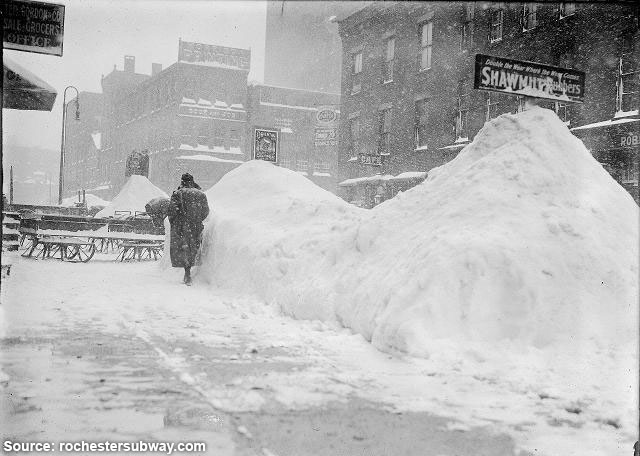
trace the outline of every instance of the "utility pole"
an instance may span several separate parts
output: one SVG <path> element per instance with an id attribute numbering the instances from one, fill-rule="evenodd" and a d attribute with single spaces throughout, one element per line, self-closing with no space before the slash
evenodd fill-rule
<path id="1" fill-rule="evenodd" d="M 63 176 L 64 172 L 64 148 L 65 144 L 66 122 L 66 114 L 67 110 L 66 101 L 66 93 L 69 88 L 73 88 L 76 92 L 76 120 L 80 120 L 79 99 L 79 92 L 77 88 L 73 86 L 67 86 L 64 91 L 63 100 L 63 107 L 62 130 L 61 145 L 60 162 L 59 185 L 59 191 L 58 204 L 61 205 L 62 204 L 63 192 L 64 184 L 63 186 L 64 178 Z"/>

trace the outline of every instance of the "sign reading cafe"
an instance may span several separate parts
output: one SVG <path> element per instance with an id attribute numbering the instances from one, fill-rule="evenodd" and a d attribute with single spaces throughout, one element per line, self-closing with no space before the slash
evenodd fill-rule
<path id="1" fill-rule="evenodd" d="M 3 48 L 7 49 L 53 55 L 62 56 L 63 50 L 64 17 L 65 11 L 64 5 L 21 0 L 4 0 L 2 8 L 3 24 Z"/>
<path id="2" fill-rule="evenodd" d="M 275 163 L 277 162 L 278 154 L 278 131 L 276 130 L 254 128 L 253 147 L 253 157 L 257 160 L 263 160 Z"/>
<path id="3" fill-rule="evenodd" d="M 474 89 L 491 91 L 569 102 L 584 102 L 585 73 L 580 71 L 541 64 L 498 57 L 476 54 L 474 80 Z"/>

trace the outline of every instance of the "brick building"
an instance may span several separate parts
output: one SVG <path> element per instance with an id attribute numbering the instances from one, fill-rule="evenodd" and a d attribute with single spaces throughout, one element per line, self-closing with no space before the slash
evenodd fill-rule
<path id="1" fill-rule="evenodd" d="M 637 193 L 638 171 L 637 157 L 638 115 L 638 7 L 630 4 L 582 3 L 410 2 L 382 2 L 372 4 L 339 21 L 343 47 L 339 167 L 342 195 L 347 199 L 369 207 L 420 180 L 417 176 L 452 159 L 477 133 L 486 121 L 503 113 L 523 110 L 523 98 L 473 90 L 474 55 L 479 53 L 586 71 L 585 98 L 584 104 L 542 103 L 558 113 L 601 161 L 606 162 L 613 175 L 631 191 Z M 613 138 L 603 142 L 602 136 Z"/>
<path id="2" fill-rule="evenodd" d="M 151 75 L 135 73 L 135 57 L 125 55 L 124 70 L 115 69 L 102 79 L 103 94 L 80 94 L 81 113 L 80 121 L 75 120 L 74 101 L 68 103 L 65 181 L 65 196 L 69 196 L 82 189 L 108 200 L 118 193 L 127 179 L 125 171 L 127 159 L 134 150 L 147 153 L 149 158 L 149 180 L 169 194 L 179 183 L 181 173 L 190 172 L 205 190 L 212 186 L 225 174 L 252 157 L 252 135 L 254 127 L 277 129 L 280 134 L 280 152 L 278 165 L 296 170 L 320 186 L 331 191 L 336 189 L 337 140 L 336 136 L 339 94 L 264 85 L 247 85 L 250 51 L 181 41 L 179 61 L 163 70 L 159 64 L 153 64 Z M 333 122 L 327 123 L 326 118 L 319 117 L 319 111 L 333 114 Z"/>
<path id="3" fill-rule="evenodd" d="M 335 193 L 336 186 L 337 140 L 336 135 L 339 107 L 339 94 L 295 89 L 264 85 L 253 85 L 249 87 L 248 107 L 251 129 L 256 127 L 279 130 L 279 144 L 278 165 L 301 173 L 318 185 Z M 323 121 L 320 112 L 330 113 L 332 117 L 330 122 Z"/>

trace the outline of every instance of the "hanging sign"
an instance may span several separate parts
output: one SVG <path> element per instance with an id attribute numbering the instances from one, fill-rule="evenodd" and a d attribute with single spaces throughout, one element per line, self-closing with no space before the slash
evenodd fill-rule
<path id="1" fill-rule="evenodd" d="M 380 155 L 374 155 L 366 154 L 360 153 L 362 154 L 358 154 L 360 164 L 365 165 L 377 166 L 381 166 L 382 164 L 382 156 Z"/>
<path id="2" fill-rule="evenodd" d="M 278 139 L 279 134 L 277 130 L 255 128 L 253 138 L 253 153 L 254 159 L 267 161 L 275 163 L 277 162 L 278 154 Z"/>
<path id="3" fill-rule="evenodd" d="M 475 64 L 474 89 L 484 90 L 516 95 L 521 95 L 567 102 L 576 102 L 580 103 L 584 102 L 585 82 L 585 72 L 541 64 L 479 54 L 476 54 Z"/>
<path id="4" fill-rule="evenodd" d="M 64 17 L 65 9 L 64 5 L 21 0 L 4 0 L 2 8 L 3 24 L 3 48 L 7 49 L 53 55 L 62 56 L 63 50 Z"/>

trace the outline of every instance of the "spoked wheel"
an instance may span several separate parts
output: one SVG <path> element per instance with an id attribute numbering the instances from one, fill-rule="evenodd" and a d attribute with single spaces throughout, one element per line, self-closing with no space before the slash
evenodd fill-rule
<path id="1" fill-rule="evenodd" d="M 73 261 L 88 262 L 93 256 L 96 250 L 95 245 L 91 243 L 92 244 L 72 245 L 66 246 L 65 256 L 67 260 Z"/>
<path id="2" fill-rule="evenodd" d="M 21 242 L 21 246 L 23 249 L 21 253 L 22 257 L 28 257 L 32 256 L 35 250 L 36 245 L 37 245 L 33 239 L 29 236 L 26 236 L 22 238 Z"/>

